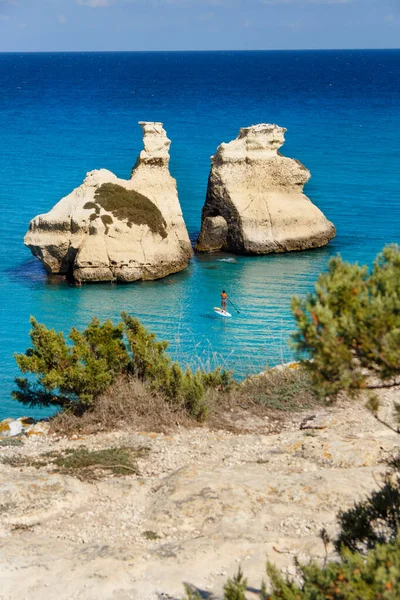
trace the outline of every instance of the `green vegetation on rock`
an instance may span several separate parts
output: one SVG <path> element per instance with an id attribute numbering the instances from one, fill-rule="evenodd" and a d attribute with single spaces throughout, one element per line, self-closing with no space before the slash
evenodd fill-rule
<path id="1" fill-rule="evenodd" d="M 102 214 L 101 219 L 105 227 L 105 234 L 107 235 L 109 231 L 109 227 L 113 222 L 113 220 L 111 216 L 109 215 L 103 215 Z"/>
<path id="2" fill-rule="evenodd" d="M 147 457 L 150 449 L 144 446 L 134 447 L 112 447 L 99 450 L 91 450 L 83 446 L 76 448 L 67 448 L 61 451 L 53 451 L 42 454 L 37 457 L 33 456 L 16 455 L 2 458 L 1 462 L 15 468 L 27 467 L 42 468 L 52 468 L 57 472 L 77 477 L 82 480 L 98 478 L 101 474 L 130 475 L 139 473 L 135 459 Z"/>
<path id="3" fill-rule="evenodd" d="M 157 233 L 163 238 L 167 238 L 166 223 L 161 212 L 155 204 L 143 195 L 133 190 L 129 190 L 117 184 L 109 183 L 105 183 L 98 188 L 95 193 L 95 198 L 96 204 L 90 202 L 86 204 L 84 208 L 95 208 L 99 206 L 103 208 L 106 212 L 111 212 L 115 218 L 121 221 L 127 221 L 128 226 L 137 225 L 146 225 L 153 233 Z M 100 211 L 95 210 L 99 214 Z"/>
<path id="4" fill-rule="evenodd" d="M 94 209 L 95 211 L 95 213 L 99 214 L 100 212 L 100 206 L 93 202 L 87 202 L 83 207 L 84 209 L 89 210 Z"/>

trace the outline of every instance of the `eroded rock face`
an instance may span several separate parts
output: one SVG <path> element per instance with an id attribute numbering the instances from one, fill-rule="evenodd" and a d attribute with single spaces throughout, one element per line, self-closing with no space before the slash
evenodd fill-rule
<path id="1" fill-rule="evenodd" d="M 203 248 L 210 252 L 219 250 L 222 248 L 226 247 L 228 234 L 228 225 L 224 217 L 220 216 L 205 216 L 203 220 L 201 232 L 197 242 L 197 247 L 201 250 Z"/>
<path id="2" fill-rule="evenodd" d="M 299 161 L 282 156 L 278 151 L 284 142 L 285 129 L 276 125 L 260 124 L 241 129 L 237 138 L 231 142 L 221 144 L 212 158 L 206 201 L 202 215 L 202 229 L 196 245 L 197 250 L 206 252 L 222 250 L 245 254 L 260 254 L 308 249 L 325 245 L 336 235 L 335 227 L 309 199 L 303 192 L 303 187 L 310 178 L 310 173 Z M 225 222 L 226 236 L 221 234 L 221 217 Z"/>
<path id="3" fill-rule="evenodd" d="M 88 173 L 82 185 L 57 203 L 50 212 L 38 216 L 31 221 L 24 242 L 41 261 L 48 272 L 72 276 L 81 281 L 119 281 L 128 282 L 144 279 L 150 280 L 160 278 L 185 268 L 192 253 L 191 245 L 183 218 L 177 192 L 176 182 L 169 173 L 169 152 L 170 142 L 161 123 L 142 122 L 144 149 L 140 154 L 129 181 L 120 179 L 108 170 L 102 169 Z"/>

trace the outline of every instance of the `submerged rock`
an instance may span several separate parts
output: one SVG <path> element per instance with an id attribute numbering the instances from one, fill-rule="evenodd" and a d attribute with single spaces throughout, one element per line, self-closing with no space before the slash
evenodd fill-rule
<path id="1" fill-rule="evenodd" d="M 82 185 L 57 203 L 50 212 L 36 217 L 31 221 L 24 242 L 41 261 L 48 272 L 72 276 L 79 281 L 118 281 L 129 282 L 141 279 L 150 280 L 160 278 L 185 268 L 193 252 L 182 214 L 177 192 L 176 182 L 169 172 L 169 152 L 170 142 L 161 123 L 142 122 L 144 149 L 140 154 L 129 180 L 120 179 L 108 170 L 102 169 L 88 173 Z"/>
<path id="2" fill-rule="evenodd" d="M 202 228 L 196 246 L 196 250 L 208 252 L 223 250 L 244 254 L 260 254 L 308 249 L 325 245 L 336 235 L 335 227 L 309 199 L 303 192 L 303 187 L 311 177 L 310 173 L 299 161 L 282 156 L 278 151 L 284 142 L 285 129 L 276 125 L 260 124 L 241 129 L 237 138 L 229 143 L 222 143 L 213 157 L 206 199 L 202 215 Z"/>

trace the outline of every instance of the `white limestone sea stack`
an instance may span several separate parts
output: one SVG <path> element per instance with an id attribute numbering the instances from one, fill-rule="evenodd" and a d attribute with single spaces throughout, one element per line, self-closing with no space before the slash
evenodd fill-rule
<path id="1" fill-rule="evenodd" d="M 88 173 L 83 183 L 71 193 L 58 202 L 50 212 L 36 217 L 31 221 L 24 242 L 50 273 L 74 276 L 76 280 L 85 282 L 112 281 L 131 282 L 139 280 L 153 280 L 184 269 L 193 253 L 179 201 L 176 184 L 169 171 L 169 154 L 170 142 L 161 122 L 140 122 L 143 132 L 144 149 L 140 154 L 129 180 L 120 179 L 110 171 L 102 169 Z"/>
<path id="2" fill-rule="evenodd" d="M 262 254 L 310 249 L 326 245 L 336 234 L 334 226 L 302 191 L 312 174 L 299 161 L 282 156 L 278 151 L 284 143 L 285 129 L 273 124 L 258 124 L 240 130 L 238 137 L 229 143 L 222 143 L 213 157 L 206 199 L 202 215 L 202 226 L 195 250 L 207 252 L 224 250 L 240 254 Z"/>

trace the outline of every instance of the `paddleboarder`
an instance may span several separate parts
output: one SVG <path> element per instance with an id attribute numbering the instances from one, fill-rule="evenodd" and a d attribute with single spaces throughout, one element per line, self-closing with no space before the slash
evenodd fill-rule
<path id="1" fill-rule="evenodd" d="M 226 311 L 226 305 L 228 298 L 228 296 L 225 290 L 223 290 L 221 294 L 221 307 L 223 311 Z"/>

